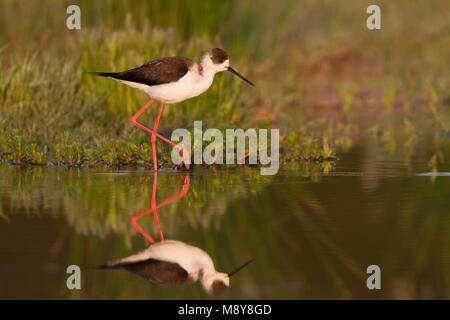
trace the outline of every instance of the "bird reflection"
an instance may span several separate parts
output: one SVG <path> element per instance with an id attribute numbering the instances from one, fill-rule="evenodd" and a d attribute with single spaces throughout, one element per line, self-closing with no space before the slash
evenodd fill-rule
<path id="1" fill-rule="evenodd" d="M 119 260 L 97 267 L 101 269 L 123 269 L 135 273 L 152 282 L 165 285 L 180 286 L 189 285 L 194 283 L 199 280 L 205 292 L 216 295 L 223 293 L 230 286 L 230 277 L 234 275 L 239 271 L 252 262 L 252 260 L 245 263 L 233 271 L 228 273 L 224 273 L 216 271 L 212 259 L 206 252 L 199 248 L 176 240 L 165 240 L 151 245 L 145 250 Z"/>
<path id="2" fill-rule="evenodd" d="M 132 225 L 146 238 L 152 243 L 148 248 L 130 256 L 94 268 L 103 269 L 123 269 L 135 273 L 152 282 L 159 284 L 177 286 L 190 285 L 199 280 L 205 292 L 216 295 L 223 293 L 230 286 L 230 277 L 249 264 L 252 260 L 247 262 L 232 272 L 226 273 L 216 271 L 212 259 L 206 252 L 199 248 L 176 240 L 164 240 L 163 233 L 159 222 L 158 213 L 158 209 L 186 195 L 190 185 L 189 175 L 185 177 L 182 189 L 179 193 L 166 199 L 157 205 L 156 201 L 157 179 L 157 171 L 154 174 L 151 208 L 134 216 L 131 221 Z M 157 242 L 140 227 L 136 220 L 152 212 L 160 234 L 161 241 Z"/>
<path id="3" fill-rule="evenodd" d="M 157 173 L 155 170 L 154 175 L 153 188 L 152 195 L 151 208 L 147 210 L 132 217 L 131 222 L 134 227 L 146 238 L 152 243 L 155 243 L 155 240 L 143 230 L 137 222 L 138 219 L 152 212 L 153 212 L 155 221 L 157 225 L 159 232 L 161 241 L 164 241 L 164 237 L 159 221 L 157 210 L 162 207 L 176 200 L 186 196 L 188 190 L 190 185 L 190 179 L 188 175 L 186 175 L 182 189 L 179 193 L 171 197 L 167 198 L 159 204 L 156 204 L 157 177 Z"/>

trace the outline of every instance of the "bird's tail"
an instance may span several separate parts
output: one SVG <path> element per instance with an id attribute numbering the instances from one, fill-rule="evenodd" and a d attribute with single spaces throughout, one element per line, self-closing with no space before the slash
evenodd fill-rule
<path id="1" fill-rule="evenodd" d="M 104 264 L 105 265 L 91 266 L 85 268 L 87 269 L 111 269 L 116 267 L 114 265 Z"/>
<path id="2" fill-rule="evenodd" d="M 120 73 L 115 73 L 99 72 L 86 72 L 89 74 L 96 76 L 108 77 L 112 77 L 113 78 L 119 74 Z"/>

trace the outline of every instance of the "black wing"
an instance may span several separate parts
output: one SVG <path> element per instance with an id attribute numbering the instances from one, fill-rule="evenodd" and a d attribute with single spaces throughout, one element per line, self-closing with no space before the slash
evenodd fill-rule
<path id="1" fill-rule="evenodd" d="M 109 73 L 93 72 L 93 74 L 100 76 L 110 77 L 115 79 L 127 81 L 144 84 L 150 86 L 164 84 L 177 81 L 187 73 L 189 69 L 194 63 L 192 60 L 181 57 L 170 57 L 152 61 L 137 68 L 118 73 Z"/>
<path id="2" fill-rule="evenodd" d="M 175 285 L 186 285 L 193 282 L 187 271 L 176 263 L 167 262 L 155 259 L 150 259 L 142 261 L 127 263 L 121 263 L 108 266 L 106 268 L 120 268 L 135 273 L 152 282 L 160 284 Z"/>

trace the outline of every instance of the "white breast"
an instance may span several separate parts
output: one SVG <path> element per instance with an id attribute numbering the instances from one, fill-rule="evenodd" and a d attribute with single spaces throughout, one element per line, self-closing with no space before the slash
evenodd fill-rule
<path id="1" fill-rule="evenodd" d="M 143 84 L 131 82 L 130 81 L 118 80 L 120 82 L 143 91 L 148 94 L 152 98 L 167 103 L 174 103 L 182 101 L 199 95 L 206 91 L 212 84 L 214 77 L 214 73 L 200 75 L 197 71 L 197 66 L 195 66 L 190 70 L 181 78 L 178 81 L 165 84 L 150 86 Z"/>
<path id="2" fill-rule="evenodd" d="M 116 263 L 132 262 L 143 261 L 149 259 L 155 259 L 179 264 L 184 269 L 193 276 L 195 281 L 198 279 L 198 273 L 201 269 L 210 270 L 214 270 L 214 265 L 212 260 L 206 252 L 197 247 L 191 246 L 182 242 L 174 240 L 164 240 L 166 241 L 154 243 L 148 248 L 138 253 L 120 260 L 116 261 Z"/>

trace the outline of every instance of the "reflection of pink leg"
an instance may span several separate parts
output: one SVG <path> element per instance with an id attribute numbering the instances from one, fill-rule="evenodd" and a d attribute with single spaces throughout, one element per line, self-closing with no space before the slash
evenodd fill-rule
<path id="1" fill-rule="evenodd" d="M 138 225 L 137 220 L 138 219 L 143 216 L 148 214 L 148 213 L 152 212 L 152 208 L 148 210 L 143 212 L 139 214 L 132 217 L 131 222 L 134 227 L 146 238 L 152 243 L 154 243 L 155 242 L 153 238 L 151 237 Z"/>
<path id="2" fill-rule="evenodd" d="M 158 214 L 157 214 L 156 195 L 157 177 L 157 173 L 155 170 L 154 177 L 153 191 L 152 195 L 151 208 L 154 214 L 155 221 L 156 221 L 160 236 L 161 241 L 164 241 L 164 237 L 162 231 L 159 221 Z M 156 162 L 156 159 L 153 161 Z M 155 131 L 156 133 L 156 128 Z M 154 155 L 155 157 L 155 152 Z"/>
<path id="3" fill-rule="evenodd" d="M 152 243 L 155 243 L 154 239 L 150 236 L 138 225 L 137 220 L 143 216 L 153 212 L 161 238 L 161 241 L 164 241 L 162 230 L 160 225 L 158 217 L 157 210 L 158 209 L 178 199 L 185 196 L 189 188 L 190 184 L 190 180 L 189 176 L 185 176 L 184 184 L 181 192 L 173 196 L 166 199 L 162 202 L 160 204 L 156 204 L 156 196 L 157 176 L 157 172 L 155 172 L 155 178 L 153 186 L 152 201 L 151 208 L 143 212 L 132 217 L 131 222 L 134 227 L 146 238 Z"/>
<path id="4" fill-rule="evenodd" d="M 155 137 L 157 137 L 177 148 L 183 153 L 183 160 L 187 168 L 189 168 L 190 164 L 190 158 L 189 154 L 185 149 L 171 141 L 162 136 L 158 134 L 157 135 L 156 128 L 157 128 L 164 103 L 161 104 L 160 110 L 158 116 L 157 121 L 155 124 L 155 128 L 153 131 L 137 122 L 137 118 L 154 102 L 154 99 L 151 99 L 148 103 L 131 118 L 131 121 L 135 126 L 140 128 L 152 134 L 152 140 L 157 138 Z M 156 171 L 156 167 L 155 165 L 155 169 Z"/>
<path id="5" fill-rule="evenodd" d="M 190 184 L 190 180 L 189 176 L 186 176 L 183 187 L 181 192 L 173 196 L 166 199 L 162 202 L 156 207 L 157 209 L 166 205 L 176 200 L 185 196 L 189 188 Z"/>

